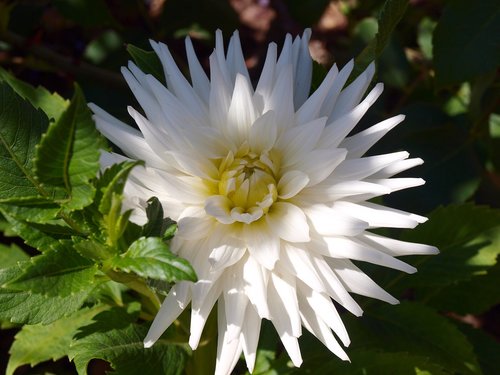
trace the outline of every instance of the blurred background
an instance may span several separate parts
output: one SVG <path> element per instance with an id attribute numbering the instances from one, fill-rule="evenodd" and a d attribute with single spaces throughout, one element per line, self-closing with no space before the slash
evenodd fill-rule
<path id="1" fill-rule="evenodd" d="M 312 27 L 311 54 L 317 62 L 328 68 L 334 63 L 341 66 L 367 49 L 379 31 L 378 19 L 384 1 L 367 0 L 55 0 L 0 1 L 0 66 L 17 77 L 34 85 L 40 85 L 70 98 L 75 80 L 80 84 L 89 102 L 95 102 L 130 124 L 125 106 L 136 104 L 119 73 L 119 68 L 131 59 L 127 49 L 131 45 L 150 51 L 148 39 L 165 42 L 173 53 L 181 69 L 187 71 L 183 39 L 189 35 L 193 40 L 198 56 L 206 68 L 214 43 L 214 31 L 220 28 L 226 37 L 239 30 L 247 65 L 254 80 L 258 78 L 269 41 L 275 41 L 280 46 L 287 33 L 297 35 Z M 407 116 L 405 122 L 383 139 L 370 153 L 378 153 L 408 150 L 412 157 L 424 158 L 425 164 L 408 172 L 408 176 L 423 177 L 427 185 L 384 198 L 385 204 L 425 215 L 440 205 L 468 202 L 500 208 L 500 110 L 499 106 L 500 14 L 498 1 L 477 1 L 411 0 L 403 17 L 383 48 L 375 54 L 377 66 L 375 82 L 384 82 L 385 92 L 357 128 L 356 132 L 388 117 L 402 113 Z M 498 324 L 499 308 L 494 308 L 480 315 L 468 317 L 473 325 L 481 326 L 491 334 L 500 337 Z M 65 359 L 53 364 L 43 364 L 31 369 L 25 365 L 16 374 L 46 373 L 72 373 L 71 366 Z M 0 373 L 16 330 L 0 331 Z M 96 368 L 93 373 L 102 373 L 102 369 Z"/>

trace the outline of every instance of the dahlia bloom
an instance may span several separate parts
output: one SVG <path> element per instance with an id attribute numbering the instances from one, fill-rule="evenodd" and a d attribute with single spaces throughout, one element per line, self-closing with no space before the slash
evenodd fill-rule
<path id="1" fill-rule="evenodd" d="M 383 88 L 379 83 L 364 97 L 374 73 L 373 64 L 344 89 L 354 63 L 349 63 L 340 70 L 334 65 L 315 92 L 309 95 L 313 64 L 308 49 L 310 31 L 306 30 L 302 37 L 287 36 L 279 57 L 276 44 L 270 43 L 258 84 L 253 88 L 244 60 L 237 31 L 233 35 L 225 53 L 221 31 L 216 32 L 216 47 L 210 58 L 210 79 L 201 67 L 189 38 L 185 41 L 191 81 L 183 76 L 165 44 L 150 42 L 163 64 L 167 87 L 132 63 L 121 71 L 146 115 L 128 107 L 129 112 L 140 130 L 128 126 L 95 105 L 91 105 L 98 129 L 127 156 L 103 152 L 101 162 L 104 167 L 128 159 L 145 160 L 145 166 L 133 169 L 125 190 L 125 206 L 134 209 L 133 221 L 145 222 L 145 202 L 152 196 L 158 197 L 167 215 L 178 222 L 178 231 L 171 244 L 172 251 L 191 262 L 199 278 L 197 282 L 180 282 L 171 289 L 153 323 L 143 345 L 150 347 L 189 304 L 191 305 L 190 346 L 196 349 L 209 314 L 217 302 L 218 336 L 216 374 L 230 374 L 243 351 L 249 372 L 253 371 L 262 318 L 271 320 L 294 365 L 299 367 L 302 361 L 298 340 L 304 327 L 344 361 L 349 359 L 337 340 L 349 346 L 349 337 L 333 301 L 358 317 L 363 311 L 350 293 L 372 297 L 393 304 L 398 302 L 358 268 L 351 260 L 368 262 L 410 273 L 417 270 L 395 257 L 412 254 L 434 254 L 438 250 L 431 246 L 399 241 L 371 233 L 373 227 L 412 228 L 427 218 L 368 202 L 372 198 L 425 183 L 419 178 L 391 178 L 397 174 L 423 162 L 405 152 L 363 157 L 367 150 L 405 118 L 401 115 L 390 118 L 353 135 L 348 136 L 364 114 L 380 95 Z"/>

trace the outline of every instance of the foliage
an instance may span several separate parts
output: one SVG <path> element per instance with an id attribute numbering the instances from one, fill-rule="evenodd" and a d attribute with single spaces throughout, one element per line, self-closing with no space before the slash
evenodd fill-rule
<path id="1" fill-rule="evenodd" d="M 268 40 L 280 42 L 286 32 L 294 33 L 313 25 L 313 48 L 321 64 L 314 64 L 312 89 L 316 88 L 332 62 L 341 66 L 356 55 L 353 78 L 375 60 L 378 80 L 384 82 L 386 90 L 373 109 L 359 125 L 359 130 L 394 114 L 406 114 L 405 122 L 374 146 L 373 153 L 391 152 L 401 147 L 427 162 L 410 173 L 428 180 L 425 186 L 384 197 L 385 204 L 429 216 L 429 221 L 410 231 L 389 233 L 395 239 L 437 245 L 441 253 L 433 257 L 410 257 L 405 259 L 419 269 L 415 275 L 405 275 L 359 263 L 385 289 L 403 302 L 396 307 L 358 297 L 365 313 L 361 319 L 342 313 L 352 344 L 347 350 L 351 363 L 340 361 L 307 332 L 300 339 L 304 362 L 300 369 L 290 367 L 288 358 L 270 324 L 263 322 L 254 374 L 326 373 L 345 374 L 496 374 L 500 368 L 498 334 L 488 322 L 498 320 L 500 269 L 500 202 L 499 197 L 500 129 L 498 68 L 500 64 L 500 2 L 491 0 L 367 1 L 289 0 L 253 3 L 245 8 L 243 1 L 188 0 L 156 1 L 122 1 L 119 8 L 112 1 L 51 0 L 35 2 L 0 2 L 0 104 L 0 228 L 4 235 L 0 247 L 0 308 L 1 348 L 10 347 L 9 354 L 0 352 L 0 370 L 10 375 L 23 366 L 36 366 L 35 373 L 55 373 L 61 357 L 72 360 L 61 373 L 102 374 L 93 368 L 96 360 L 108 362 L 108 370 L 123 374 L 170 374 L 211 372 L 214 348 L 207 344 L 193 353 L 186 347 L 189 319 L 183 314 L 151 349 L 143 349 L 142 341 L 166 291 L 177 281 L 197 279 L 191 265 L 168 250 L 177 227 L 154 196 L 147 202 L 147 223 L 141 226 L 130 221 L 130 213 L 122 208 L 123 192 L 129 172 L 141 162 L 126 162 L 100 171 L 99 152 L 109 146 L 94 127 L 86 98 L 125 118 L 124 103 L 129 103 L 123 80 L 116 73 L 129 57 L 145 72 L 164 82 L 162 66 L 146 40 L 166 41 L 182 71 L 188 72 L 182 38 L 189 34 L 204 67 L 212 50 L 214 30 L 220 28 L 226 34 L 239 27 L 249 63 L 262 61 Z M 213 317 L 207 324 L 205 334 L 215 336 Z M 243 361 L 234 372 L 245 373 Z"/>

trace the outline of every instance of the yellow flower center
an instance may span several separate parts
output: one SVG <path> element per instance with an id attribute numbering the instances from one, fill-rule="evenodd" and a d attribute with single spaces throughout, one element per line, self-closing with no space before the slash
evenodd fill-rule
<path id="1" fill-rule="evenodd" d="M 219 167 L 219 171 L 218 194 L 228 199 L 230 215 L 235 221 L 249 223 L 257 220 L 267 213 L 272 204 L 277 200 L 277 186 L 276 175 L 278 171 L 278 162 L 269 153 L 265 152 L 258 154 L 251 151 L 246 143 L 237 150 L 236 154 L 230 151 Z"/>

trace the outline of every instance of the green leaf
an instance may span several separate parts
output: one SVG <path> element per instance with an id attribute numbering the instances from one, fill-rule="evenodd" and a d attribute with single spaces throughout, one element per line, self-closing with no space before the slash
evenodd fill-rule
<path id="1" fill-rule="evenodd" d="M 433 56 L 433 52 L 432 37 L 434 31 L 437 23 L 430 18 L 426 17 L 421 20 L 418 26 L 418 32 L 417 41 L 419 46 L 422 53 L 425 58 L 431 60 Z"/>
<path id="2" fill-rule="evenodd" d="M 86 258 L 88 258 L 98 262 L 99 261 L 107 259 L 111 257 L 116 254 L 110 248 L 103 244 L 93 239 L 86 240 L 80 241 L 74 243 L 74 249 L 80 254 Z"/>
<path id="3" fill-rule="evenodd" d="M 147 201 L 146 214 L 149 221 L 142 227 L 142 236 L 147 237 L 168 237 L 168 238 L 172 237 L 177 228 L 175 221 L 174 221 L 169 218 L 165 218 L 162 206 L 160 202 L 157 197 L 152 197 Z"/>
<path id="4" fill-rule="evenodd" d="M 418 265 L 418 273 L 404 280 L 399 286 L 403 288 L 409 286 L 438 286 L 447 285 L 455 281 L 469 279 L 479 272 L 484 271 L 495 263 L 495 257 L 486 257 L 481 261 L 477 257 L 481 250 L 489 244 L 489 240 L 478 238 L 483 234 L 500 224 L 500 210 L 491 209 L 486 207 L 469 204 L 453 205 L 438 208 L 429 215 L 429 220 L 411 231 L 405 232 L 401 239 L 408 241 L 430 244 L 438 247 L 442 253 L 432 257 L 420 258 Z"/>
<path id="5" fill-rule="evenodd" d="M 196 281 L 196 275 L 189 263 L 185 260 L 177 257 L 171 253 L 168 246 L 161 238 L 155 237 L 142 237 L 133 243 L 125 253 L 110 260 L 108 267 L 124 272 L 137 274 L 141 277 L 171 282 L 181 280 L 185 280 Z"/>
<path id="6" fill-rule="evenodd" d="M 118 329 L 124 329 L 137 321 L 141 308 L 141 304 L 138 302 L 133 302 L 128 305 L 123 307 L 115 306 L 94 316 L 91 324 L 81 327 L 75 337 L 76 341 L 88 336 L 97 333 L 102 333 Z"/>
<path id="7" fill-rule="evenodd" d="M 121 375 L 152 374 L 162 374 L 167 375 L 182 374 L 186 358 L 186 352 L 179 346 L 170 344 L 164 339 L 158 340 L 152 348 L 147 349 L 143 348 L 143 340 L 149 327 L 134 325 L 130 325 L 126 328 L 114 330 L 103 333 L 96 333 L 79 340 L 72 346 L 70 356 L 76 366 L 79 375 L 84 375 L 88 364 L 91 360 L 96 358 L 108 361 L 116 372 Z"/>
<path id="8" fill-rule="evenodd" d="M 70 316 L 58 320 L 48 325 L 23 325 L 21 331 L 16 334 L 14 342 L 9 351 L 10 355 L 9 361 L 7 367 L 6 375 L 12 375 L 17 368 L 28 363 L 32 367 L 39 363 L 50 360 L 57 360 L 68 355 L 74 335 L 80 327 L 84 326 L 91 323 L 94 316 L 105 308 L 102 306 L 98 306 L 90 309 L 86 308 L 78 311 Z"/>
<path id="9" fill-rule="evenodd" d="M 441 366 L 432 363 L 428 357 L 420 356 L 404 352 L 385 352 L 373 350 L 355 350 L 349 352 L 350 362 L 341 361 L 339 358 L 329 359 L 333 356 L 316 358 L 313 362 L 305 358 L 304 365 L 295 373 L 301 373 L 310 369 L 311 372 L 320 374 L 365 375 L 387 375 L 390 368 L 390 373 L 397 374 L 420 374 L 425 370 L 427 374 L 438 375 L 445 375 L 450 374 L 446 369 Z"/>
<path id="10" fill-rule="evenodd" d="M 367 68 L 369 64 L 377 59 L 382 53 L 389 40 L 391 35 L 395 28 L 402 18 L 406 10 L 408 4 L 408 0 L 386 0 L 379 14 L 378 21 L 378 31 L 375 37 L 364 49 L 355 60 L 355 65 L 349 81 L 352 81 Z"/>
<path id="11" fill-rule="evenodd" d="M 128 53 L 130 54 L 134 61 L 137 65 L 143 72 L 147 74 L 151 74 L 157 79 L 164 84 L 165 79 L 162 65 L 159 58 L 154 51 L 147 51 L 135 46 L 129 43 L 126 48 Z"/>
<path id="12" fill-rule="evenodd" d="M 477 275 L 469 280 L 454 283 L 444 288 L 433 288 L 421 290 L 417 290 L 417 298 L 425 297 L 426 304 L 435 308 L 440 311 L 451 311 L 462 315 L 471 314 L 481 314 L 500 303 L 500 296 L 498 292 L 498 287 L 500 284 L 500 263 L 487 270 L 485 274 Z"/>
<path id="13" fill-rule="evenodd" d="M 21 97 L 29 101 L 33 107 L 40 109 L 46 114 L 49 119 L 53 119 L 57 121 L 67 107 L 69 103 L 68 101 L 64 99 L 56 93 L 52 93 L 40 86 L 36 88 L 24 82 L 17 79 L 12 75 L 0 67 L 0 80 L 6 83 Z"/>
<path id="14" fill-rule="evenodd" d="M 15 93 L 7 84 L 2 82 L 0 86 L 0 202 L 5 202 L 23 199 L 27 197 L 45 197 L 50 198 L 50 193 L 37 181 L 32 169 L 32 159 L 34 155 L 35 146 L 39 141 L 48 124 L 48 119 L 44 113 L 34 108 L 30 104 Z"/>
<path id="15" fill-rule="evenodd" d="M 51 200 L 41 199 L 29 200 L 23 201 L 20 199 L 16 199 L 16 204 L 0 203 L 0 210 L 5 216 L 9 216 L 18 220 L 34 223 L 46 223 L 56 218 L 60 211 L 60 206 Z"/>
<path id="16" fill-rule="evenodd" d="M 441 18 L 435 30 L 433 38 L 433 48 L 436 84 L 441 87 L 469 80 L 474 77 L 496 69 L 500 63 L 500 51 L 498 47 L 500 43 L 500 3 L 495 0 L 482 0 L 478 2 L 473 2 L 466 0 L 454 0 L 447 3 Z"/>
<path id="17" fill-rule="evenodd" d="M 19 262 L 25 261 L 29 259 L 29 256 L 19 247 L 13 243 L 8 246 L 0 243 L 0 268 L 7 268 L 11 266 L 15 265 Z"/>
<path id="18" fill-rule="evenodd" d="M 457 323 L 458 328 L 464 333 L 472 344 L 482 370 L 484 375 L 497 375 L 499 367 L 499 360 L 498 355 L 500 352 L 500 343 L 494 337 L 479 329 L 472 328 L 471 326 Z"/>
<path id="19" fill-rule="evenodd" d="M 55 248 L 40 255 L 31 258 L 29 263 L 23 267 L 23 271 L 22 275 L 11 282 L 6 286 L 10 289 L 25 291 L 50 296 L 59 296 L 63 297 L 84 291 L 96 286 L 96 281 L 95 276 L 98 269 L 96 264 L 90 260 L 83 257 L 73 249 L 71 243 L 65 242 Z"/>
<path id="20" fill-rule="evenodd" d="M 54 235 L 54 225 L 30 223 L 12 218 L 8 216 L 6 216 L 10 224 L 10 230 L 25 241 L 26 244 L 42 252 L 50 250 L 58 244 L 58 240 L 61 239 L 69 238 L 69 235 Z M 62 227 L 56 226 L 61 229 L 66 229 L 69 227 Z"/>
<path id="21" fill-rule="evenodd" d="M 352 349 L 375 350 L 382 348 L 387 351 L 396 352 L 406 352 L 413 356 L 427 357 L 433 363 L 441 366 L 453 373 L 470 374 L 479 374 L 480 370 L 471 345 L 460 331 L 444 317 L 429 308 L 417 303 L 405 302 L 397 306 L 383 305 L 379 308 L 365 312 L 365 316 L 356 319 L 349 317 L 347 322 L 352 340 Z"/>
<path id="22" fill-rule="evenodd" d="M 43 183 L 63 189 L 70 200 L 64 205 L 71 209 L 80 209 L 90 204 L 93 198 L 95 190 L 89 181 L 95 177 L 99 170 L 99 163 L 100 149 L 105 148 L 106 144 L 95 127 L 83 95 L 79 87 L 75 86 L 74 95 L 69 106 L 57 122 L 51 124 L 37 149 L 35 164 L 36 173 L 39 180 Z"/>
<path id="23" fill-rule="evenodd" d="M 82 305 L 92 289 L 90 288 L 77 293 L 63 297 L 58 296 L 54 297 L 33 293 L 29 291 L 20 291 L 10 290 L 6 288 L 0 288 L 0 319 L 22 324 L 48 324 L 74 312 L 78 310 Z M 0 269 L 0 285 L 4 284 L 20 276 L 22 273 L 21 267 L 15 266 L 7 269 Z"/>

